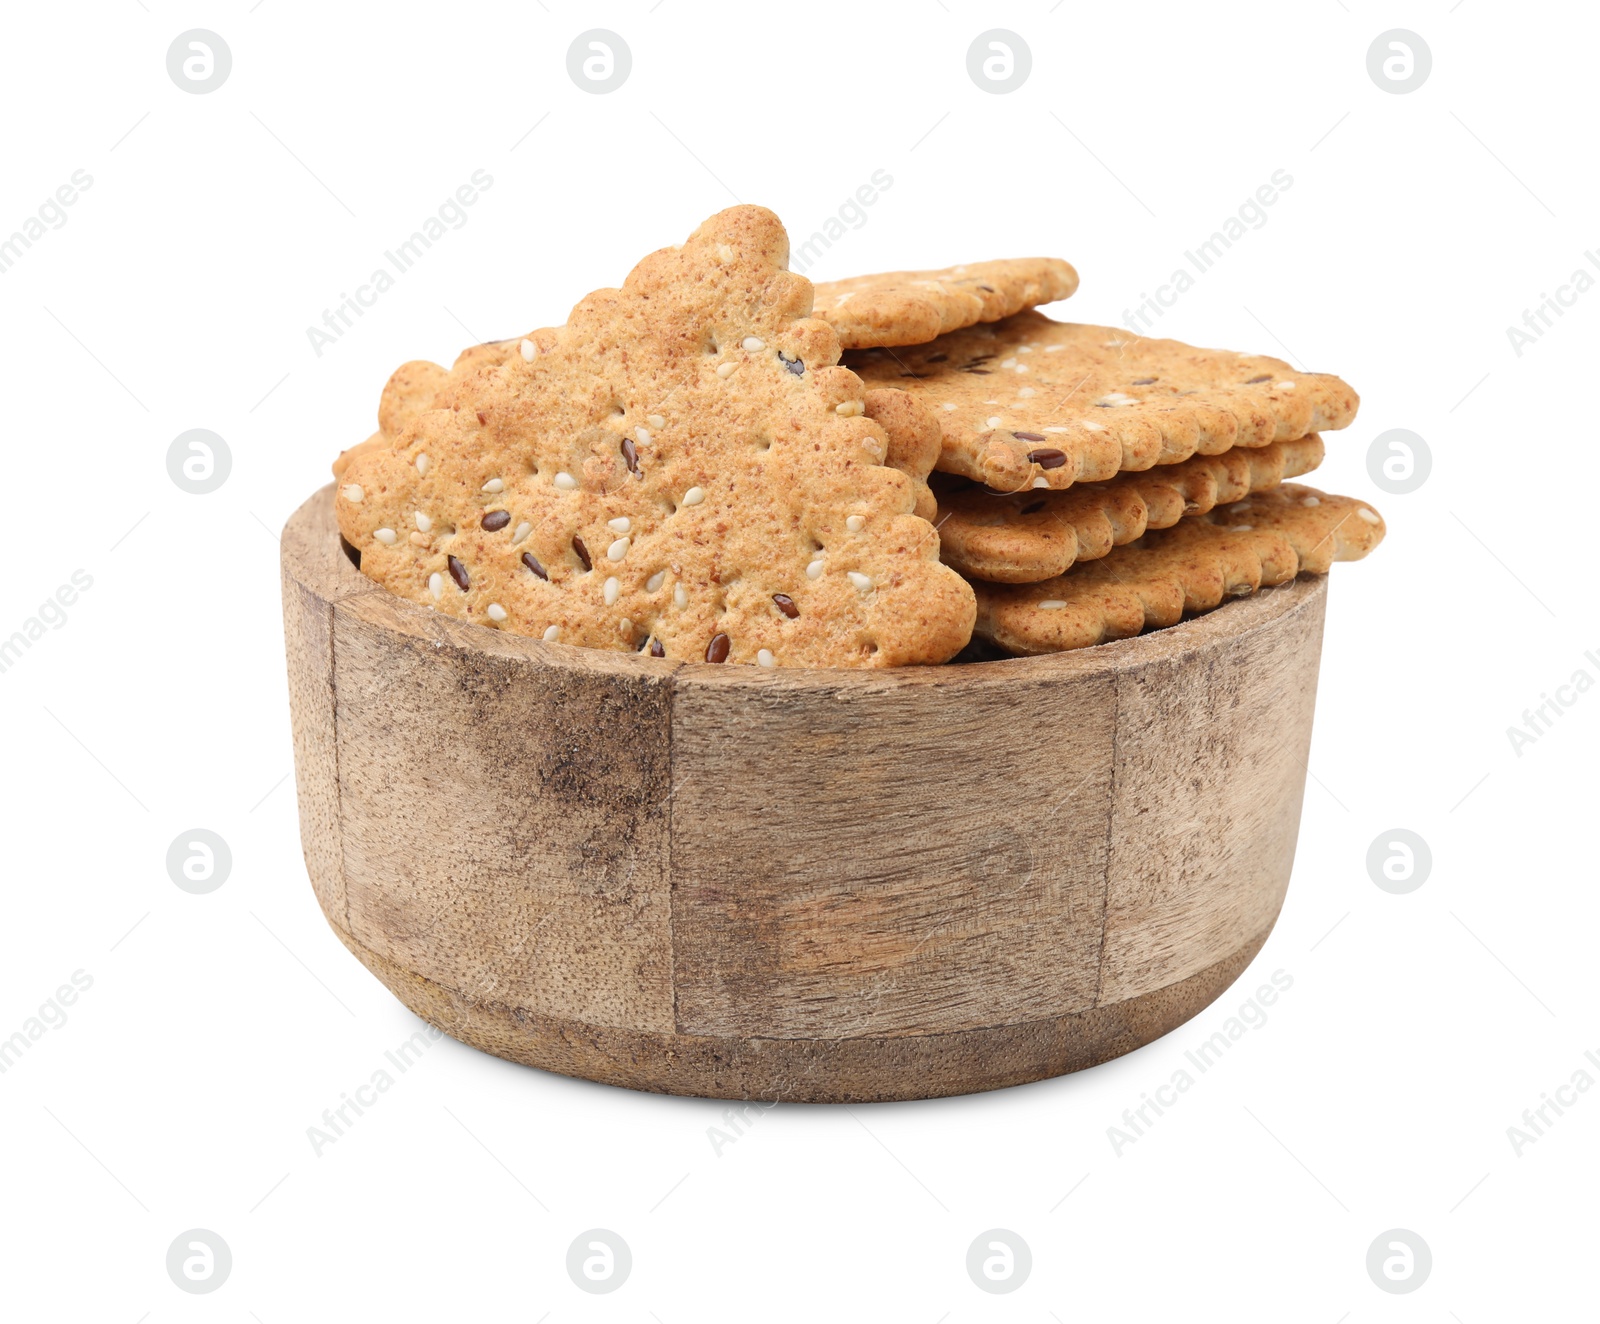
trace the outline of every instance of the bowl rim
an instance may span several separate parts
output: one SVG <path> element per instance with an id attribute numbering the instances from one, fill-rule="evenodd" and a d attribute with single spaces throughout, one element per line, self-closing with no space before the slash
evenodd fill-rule
<path id="1" fill-rule="evenodd" d="M 458 618 L 396 595 L 363 574 L 350 559 L 334 519 L 334 482 L 315 491 L 287 518 L 280 541 L 282 572 L 329 604 L 342 604 L 365 616 L 359 600 L 369 597 L 382 604 L 372 622 L 469 652 L 528 662 L 538 667 L 635 676 L 640 679 L 706 685 L 746 685 L 870 689 L 911 685 L 977 684 L 1092 677 L 1192 655 L 1248 635 L 1326 596 L 1329 576 L 1307 574 L 1152 631 L 1075 650 L 968 663 L 887 667 L 757 667 L 649 657 L 644 654 L 550 642 Z"/>

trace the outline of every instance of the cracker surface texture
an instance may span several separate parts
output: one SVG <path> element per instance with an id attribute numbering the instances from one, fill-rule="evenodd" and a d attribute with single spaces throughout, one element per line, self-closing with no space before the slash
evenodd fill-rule
<path id="1" fill-rule="evenodd" d="M 919 398 L 940 422 L 943 440 L 937 469 L 964 476 L 1004 492 L 1069 486 L 1240 447 L 1258 447 L 1348 425 L 1359 402 L 1349 385 L 1332 375 L 1300 373 L 1278 359 L 1146 338 L 1118 328 L 1055 322 L 1030 309 L 991 325 L 974 326 L 914 347 L 852 351 L 846 361 L 872 387 L 898 386 Z"/>
<path id="2" fill-rule="evenodd" d="M 1216 456 L 1201 456 L 1144 471 L 1124 473 L 1103 482 L 1080 484 L 1064 491 L 1031 490 L 1003 495 L 978 485 L 942 494 L 934 522 L 940 533 L 942 560 L 968 577 L 1007 583 L 1033 583 L 1064 573 L 1073 563 L 1097 559 L 1153 530 L 1169 528 L 1186 515 L 1202 514 L 1316 469 L 1326 451 L 1319 433 L 1254 449 L 1237 447 Z"/>
<path id="3" fill-rule="evenodd" d="M 1332 496 L 1303 485 L 1285 484 L 1244 500 L 1186 519 L 1040 584 L 1012 585 L 977 583 L 978 611 L 977 635 L 1017 654 L 1038 654 L 1085 647 L 1177 623 L 1185 615 L 1211 610 L 1227 600 L 1287 581 L 1302 572 L 1324 573 L 1334 561 L 1360 560 L 1384 538 L 1385 522 L 1368 503 L 1350 497 Z"/>
<path id="4" fill-rule="evenodd" d="M 788 237 L 771 211 L 739 205 L 707 220 L 684 244 L 645 257 L 619 289 L 599 290 L 579 302 L 563 327 L 471 350 L 443 377 L 415 366 L 382 407 L 396 435 L 349 451 L 336 491 L 337 521 L 367 574 L 397 594 L 470 621 L 558 642 L 698 661 L 820 666 L 883 666 L 945 661 L 968 641 L 974 616 L 973 590 L 939 560 L 933 525 L 915 515 L 917 481 L 887 464 L 891 437 L 868 413 L 867 388 L 839 362 L 838 336 L 810 315 L 813 287 L 787 268 Z"/>
<path id="5" fill-rule="evenodd" d="M 815 315 L 835 327 L 844 348 L 920 345 L 944 333 L 1001 319 L 1026 309 L 1072 296 L 1079 284 L 1076 269 L 1059 258 L 1026 258 L 980 262 L 938 270 L 890 272 L 816 284 Z"/>

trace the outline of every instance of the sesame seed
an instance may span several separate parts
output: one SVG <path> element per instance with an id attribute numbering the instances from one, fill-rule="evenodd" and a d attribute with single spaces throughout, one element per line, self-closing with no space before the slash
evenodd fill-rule
<path id="1" fill-rule="evenodd" d="M 620 581 L 615 577 L 609 577 L 604 583 L 604 601 L 607 606 L 614 605 L 620 594 Z"/>
<path id="2" fill-rule="evenodd" d="M 724 362 L 717 367 L 717 375 L 724 380 L 731 376 L 737 369 L 739 365 L 733 362 Z"/>
<path id="3" fill-rule="evenodd" d="M 1002 416 L 991 416 L 986 421 L 986 426 L 991 429 L 996 429 L 1000 427 L 1002 423 Z"/>
<path id="4" fill-rule="evenodd" d="M 426 476 L 431 462 L 429 458 L 426 454 L 418 454 L 415 460 L 415 465 L 420 475 Z"/>
<path id="5" fill-rule="evenodd" d="M 687 594 L 685 588 L 680 585 L 675 587 L 673 600 L 676 607 L 681 609 L 687 605 Z"/>
<path id="6" fill-rule="evenodd" d="M 1230 528 L 1231 532 L 1241 533 L 1253 531 L 1254 526 L 1250 524 L 1240 524 Z"/>
<path id="7" fill-rule="evenodd" d="M 852 533 L 859 532 L 864 528 L 865 522 L 864 517 L 857 515 L 852 515 L 846 519 L 846 529 Z"/>
<path id="8" fill-rule="evenodd" d="M 1042 609 L 1060 609 L 1066 606 L 1065 600 L 1055 599 L 1041 601 L 1035 605 Z"/>
<path id="9" fill-rule="evenodd" d="M 409 536 L 409 540 L 413 545 L 421 547 L 428 545 L 430 540 L 427 535 L 419 531 L 414 531 Z"/>
<path id="10" fill-rule="evenodd" d="M 360 503 L 364 498 L 364 489 L 358 484 L 350 484 L 343 487 L 341 491 L 345 499 L 353 503 Z"/>
<path id="11" fill-rule="evenodd" d="M 518 524 L 513 533 L 513 544 L 519 543 L 525 539 L 531 531 L 531 523 L 525 521 Z"/>
<path id="12" fill-rule="evenodd" d="M 690 488 L 684 495 L 681 505 L 690 506 L 699 504 L 704 498 L 705 494 L 703 489 L 698 486 Z"/>
<path id="13" fill-rule="evenodd" d="M 428 585 L 431 596 L 437 601 L 442 597 L 443 585 L 443 578 L 440 573 L 434 572 L 429 576 Z"/>
<path id="14" fill-rule="evenodd" d="M 481 491 L 492 494 L 496 494 L 501 493 L 504 489 L 504 485 L 503 480 L 499 477 L 494 477 L 483 484 Z"/>
<path id="15" fill-rule="evenodd" d="M 1007 369 L 1017 367 L 1017 359 L 1014 357 L 1009 357 L 1001 362 L 1000 366 Z"/>
<path id="16" fill-rule="evenodd" d="M 863 440 L 862 448 L 865 453 L 872 457 L 875 462 L 881 462 L 885 455 L 885 447 L 874 438 L 869 437 Z"/>
<path id="17" fill-rule="evenodd" d="M 825 566 L 823 559 L 819 557 L 808 564 L 806 571 L 807 578 L 814 580 L 820 578 L 823 573 Z"/>
<path id="18" fill-rule="evenodd" d="M 662 429 L 666 426 L 664 417 L 658 414 L 652 414 L 647 417 L 647 422 L 651 428 L 658 430 Z"/>
<path id="19" fill-rule="evenodd" d="M 646 590 L 652 593 L 657 592 L 663 585 L 666 571 L 662 570 L 651 576 L 646 582 Z"/>
<path id="20" fill-rule="evenodd" d="M 847 575 L 852 585 L 860 591 L 865 592 L 871 590 L 874 585 L 871 577 L 863 573 L 851 570 Z"/>
<path id="21" fill-rule="evenodd" d="M 1375 525 L 1380 522 L 1378 515 L 1370 509 L 1363 507 L 1358 507 L 1357 512 L 1358 516 L 1366 522 Z"/>
<path id="22" fill-rule="evenodd" d="M 759 352 L 765 348 L 764 342 L 759 338 L 752 336 L 746 336 L 742 342 L 742 347 L 746 352 L 753 353 Z"/>
<path id="23" fill-rule="evenodd" d="M 1037 394 L 1035 388 L 1025 387 L 1020 389 L 1018 393 L 1020 398 L 1029 398 Z"/>
<path id="24" fill-rule="evenodd" d="M 391 546 L 395 544 L 397 537 L 395 531 L 386 527 L 375 529 L 373 536 L 381 543 Z"/>
<path id="25" fill-rule="evenodd" d="M 608 521 L 608 527 L 614 532 L 618 534 L 625 534 L 629 532 L 631 527 L 631 520 L 627 517 L 618 517 Z"/>
<path id="26" fill-rule="evenodd" d="M 945 402 L 942 407 L 945 412 L 953 412 L 957 409 L 957 405 L 953 402 Z"/>
<path id="27" fill-rule="evenodd" d="M 571 491 L 578 487 L 577 480 L 566 471 L 557 472 L 552 484 L 558 489 L 564 491 Z"/>
<path id="28" fill-rule="evenodd" d="M 1037 476 L 1032 481 L 1032 488 L 1048 488 L 1050 484 L 1048 479 L 1042 476 Z"/>
<path id="29" fill-rule="evenodd" d="M 652 436 L 649 430 L 641 426 L 635 428 L 634 433 L 637 444 L 645 446 L 649 446 L 652 441 Z"/>
<path id="30" fill-rule="evenodd" d="M 1296 388 L 1296 382 L 1289 380 L 1284 380 L 1274 383 L 1274 389 L 1283 390 L 1292 390 Z"/>
<path id="31" fill-rule="evenodd" d="M 1307 496 L 1301 500 L 1302 506 L 1309 507 L 1320 506 L 1320 499 L 1315 496 Z"/>
<path id="32" fill-rule="evenodd" d="M 492 621 L 499 622 L 503 622 L 508 618 L 508 614 L 505 608 L 499 603 L 490 603 L 487 608 L 487 614 Z"/>
<path id="33" fill-rule="evenodd" d="M 425 533 L 430 531 L 432 526 L 432 522 L 429 516 L 418 510 L 414 515 L 416 526 L 418 530 Z"/>
<path id="34" fill-rule="evenodd" d="M 1061 350 L 1066 347 L 1057 343 L 1046 347 L 1044 351 L 1046 353 L 1053 353 Z"/>
<path id="35" fill-rule="evenodd" d="M 847 400 L 835 406 L 835 413 L 844 417 L 854 417 L 864 414 L 865 410 L 864 402 L 857 400 Z"/>
<path id="36" fill-rule="evenodd" d="M 761 667 L 770 668 L 775 667 L 775 659 L 770 650 L 763 648 L 757 652 L 757 662 Z"/>
<path id="37" fill-rule="evenodd" d="M 1106 431 L 1105 426 L 1096 422 L 1088 420 L 1083 420 L 1081 424 L 1086 430 L 1097 433 Z"/>
<path id="38" fill-rule="evenodd" d="M 556 641 L 559 635 L 559 626 L 555 625 L 550 625 L 544 632 L 542 636 L 544 642 L 552 642 Z"/>
<path id="39" fill-rule="evenodd" d="M 447 557 L 447 568 L 453 580 L 463 592 L 468 591 L 470 582 L 467 569 L 459 559 L 452 555 Z"/>
<path id="40" fill-rule="evenodd" d="M 608 559 L 612 561 L 621 561 L 625 556 L 631 543 L 631 539 L 625 536 L 613 541 L 609 546 L 607 552 Z"/>
<path id="41" fill-rule="evenodd" d="M 734 256 L 732 247 L 724 243 L 717 246 L 717 255 L 720 262 L 725 263 L 732 263 Z"/>
<path id="42" fill-rule="evenodd" d="M 523 360 L 530 362 L 534 359 L 536 351 L 534 344 L 531 340 L 525 338 L 520 341 L 520 350 Z"/>
<path id="43" fill-rule="evenodd" d="M 631 638 L 633 627 L 631 619 L 624 617 L 619 621 L 618 630 L 619 634 L 626 638 Z"/>
<path id="44" fill-rule="evenodd" d="M 1071 430 L 1063 426 L 1048 426 L 1041 429 L 1047 433 L 1065 433 Z"/>

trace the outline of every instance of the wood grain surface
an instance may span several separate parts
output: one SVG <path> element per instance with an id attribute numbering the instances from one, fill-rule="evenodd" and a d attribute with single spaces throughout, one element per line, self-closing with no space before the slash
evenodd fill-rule
<path id="1" fill-rule="evenodd" d="M 317 901 L 340 938 L 414 1011 L 467 1043 L 533 1066 L 636 1088 L 725 1097 L 822 1101 L 927 1097 L 995 1088 L 1082 1068 L 1142 1045 L 1191 1017 L 1227 987 L 1264 941 L 1283 901 L 1299 823 L 1327 582 L 1306 578 L 1146 637 L 1049 657 L 886 671 L 791 670 L 684 663 L 549 644 L 465 623 L 393 597 L 361 575 L 339 542 L 328 488 L 291 517 L 282 540 L 285 620 L 302 842 Z"/>

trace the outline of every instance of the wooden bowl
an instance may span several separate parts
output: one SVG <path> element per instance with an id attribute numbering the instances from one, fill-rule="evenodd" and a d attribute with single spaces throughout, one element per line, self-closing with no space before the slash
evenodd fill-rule
<path id="1" fill-rule="evenodd" d="M 541 642 L 464 622 L 398 598 L 361 575 L 337 535 L 329 486 L 294 513 L 281 539 L 285 624 L 303 849 L 319 905 L 340 939 L 416 1014 L 471 1046 L 546 1070 L 639 1089 L 715 1097 L 807 1101 L 899 1100 L 987 1090 L 1079 1070 L 1142 1046 L 1191 1018 L 1229 986 L 1265 941 L 1282 903 L 1293 860 L 1310 737 L 1326 594 L 1324 577 L 1290 583 L 1147 636 L 1049 657 L 925 668 L 800 671 L 676 662 Z"/>

